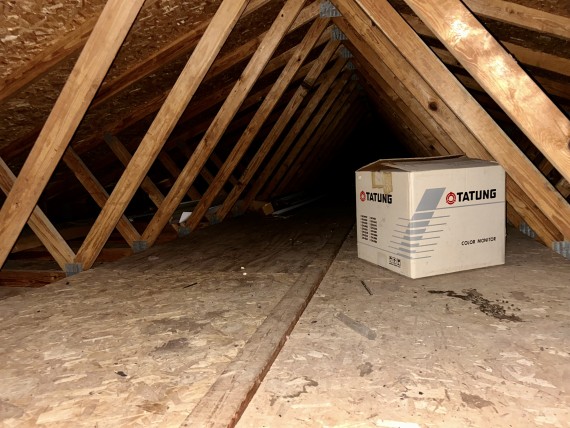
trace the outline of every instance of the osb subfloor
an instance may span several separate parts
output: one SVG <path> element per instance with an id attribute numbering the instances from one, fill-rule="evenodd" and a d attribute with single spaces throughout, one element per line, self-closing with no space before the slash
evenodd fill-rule
<path id="1" fill-rule="evenodd" d="M 389 427 L 393 428 L 464 427 L 570 427 L 570 262 L 515 230 L 509 228 L 506 265 L 414 280 L 399 276 L 357 258 L 355 234 L 351 233 L 239 423 L 237 427 Z"/>
<path id="2" fill-rule="evenodd" d="M 114 263 L 108 264 L 39 289 L 5 293 L 0 303 L 0 427 L 131 427 L 179 427 L 308 265 L 329 270 L 239 422 L 237 427 L 570 427 L 570 262 L 515 231 L 509 230 L 506 265 L 417 280 L 402 277 L 357 259 L 352 210 L 308 207 L 283 218 L 244 217 L 198 231 L 186 239 L 181 239 Z"/>

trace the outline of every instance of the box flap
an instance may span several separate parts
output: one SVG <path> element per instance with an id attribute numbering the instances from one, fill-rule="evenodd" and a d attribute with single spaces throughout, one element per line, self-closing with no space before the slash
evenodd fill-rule
<path id="1" fill-rule="evenodd" d="M 419 158 L 408 158 L 386 159 L 378 160 L 359 169 L 359 171 L 398 170 L 408 172 L 453 169 L 470 168 L 497 165 L 495 162 L 479 159 L 470 158 L 464 155 L 453 155 L 451 156 L 425 157 Z"/>

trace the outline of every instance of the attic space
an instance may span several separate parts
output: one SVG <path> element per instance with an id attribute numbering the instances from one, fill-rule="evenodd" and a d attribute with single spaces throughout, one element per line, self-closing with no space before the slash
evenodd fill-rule
<path id="1" fill-rule="evenodd" d="M 148 426 L 331 427 L 569 427 L 570 417 L 569 315 L 570 251 L 570 12 L 568 0 L 3 0 L 0 4 L 0 228 L 0 425 L 8 427 Z M 504 197 L 499 214 L 466 221 L 460 232 L 469 243 L 475 222 L 500 224 L 504 263 L 412 279 L 360 257 L 356 170 L 380 159 L 407 163 L 425 159 L 432 163 L 471 158 L 504 172 Z M 392 197 L 391 180 L 376 183 L 382 202 Z M 378 224 L 369 222 L 375 240 Z"/>
<path id="2" fill-rule="evenodd" d="M 454 0 L 431 6 L 402 0 L 374 4 L 363 1 L 246 1 L 222 8 L 222 1 L 138 0 L 128 7 L 105 0 L 27 0 L 3 3 L 1 16 L 0 125 L 3 192 L 0 229 L 2 235 L 0 283 L 7 285 L 44 284 L 130 254 L 247 212 L 267 213 L 284 198 L 306 200 L 341 189 L 350 194 L 354 170 L 379 158 L 460 155 L 496 161 L 507 171 L 507 222 L 555 251 L 567 251 L 570 232 L 568 169 L 570 162 L 569 100 L 570 46 L 568 39 L 569 10 L 565 1 L 512 1 L 471 0 L 464 5 Z"/>

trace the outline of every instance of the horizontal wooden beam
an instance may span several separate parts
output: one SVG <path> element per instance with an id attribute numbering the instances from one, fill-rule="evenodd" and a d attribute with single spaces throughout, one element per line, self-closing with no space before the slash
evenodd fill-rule
<path id="1" fill-rule="evenodd" d="M 8 270 L 4 269 L 0 271 L 0 286 L 11 287 L 41 287 L 66 277 L 66 273 L 62 272 L 46 270 Z"/>
<path id="2" fill-rule="evenodd" d="M 516 26 L 566 39 L 570 39 L 570 18 L 563 16 L 550 13 L 534 8 L 527 7 L 513 2 L 500 0 L 464 0 L 467 7 L 474 13 L 481 16 L 508 23 Z"/>

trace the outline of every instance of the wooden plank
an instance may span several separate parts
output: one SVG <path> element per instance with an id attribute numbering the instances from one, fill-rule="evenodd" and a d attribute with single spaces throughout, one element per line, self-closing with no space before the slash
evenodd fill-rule
<path id="1" fill-rule="evenodd" d="M 463 153 L 447 132 L 440 126 L 437 119 L 432 116 L 437 113 L 429 109 L 430 101 L 439 104 L 443 104 L 437 95 L 431 91 L 419 76 L 410 70 L 411 75 L 404 81 L 400 80 L 410 67 L 402 60 L 398 61 L 399 56 L 381 37 L 373 38 L 368 36 L 364 39 L 343 19 L 338 18 L 334 22 L 350 39 L 352 44 L 355 48 L 353 53 L 360 62 L 368 80 L 379 87 L 382 92 L 388 95 L 394 105 L 399 117 L 407 117 L 406 123 L 413 127 L 412 131 L 423 144 L 428 143 L 425 148 L 440 155 Z M 436 110 L 448 124 L 457 122 L 456 116 L 446 107 Z M 390 69 L 399 69 L 400 79 Z M 456 127 L 457 135 L 461 132 L 468 133 L 466 130 Z M 390 66 L 382 59 L 387 56 Z M 425 123 L 429 124 L 429 131 L 426 127 Z M 430 144 L 433 148 L 429 149 Z"/>
<path id="2" fill-rule="evenodd" d="M 406 0 L 406 2 L 464 67 L 502 108 L 566 179 L 570 181 L 570 122 L 564 115 L 504 49 L 487 31 L 459 0 L 443 0 L 429 4 L 415 0 Z M 361 0 L 359 4 L 368 4 L 369 0 Z"/>
<path id="3" fill-rule="evenodd" d="M 103 208 L 110 197 L 107 192 L 73 149 L 69 146 L 64 154 L 63 159 L 67 167 L 71 170 L 99 207 Z M 136 229 L 126 217 L 122 215 L 117 224 L 117 230 L 131 247 L 135 241 L 140 241 L 141 237 Z"/>
<path id="4" fill-rule="evenodd" d="M 391 105 L 391 111 L 399 117 L 398 122 L 411 129 L 415 143 L 423 145 L 426 151 L 433 156 L 437 155 L 450 154 L 448 147 L 456 146 L 457 150 L 456 154 L 463 153 L 449 136 L 429 114 L 418 101 L 405 87 L 376 55 L 371 58 L 354 51 L 355 57 L 361 57 L 359 61 L 362 65 L 359 67 L 359 71 L 366 76 L 366 83 L 374 88 L 375 96 L 380 98 L 386 103 Z M 430 129 L 423 123 L 430 122 Z M 446 144 L 442 144 L 441 140 L 445 140 Z M 382 69 L 382 76 L 378 71 Z M 367 62 L 373 62 L 374 66 Z"/>
<path id="5" fill-rule="evenodd" d="M 218 169 L 218 171 L 215 178 L 220 174 L 220 171 L 223 167 L 224 163 L 221 159 L 217 154 L 216 152 L 212 152 L 210 156 L 210 159 Z M 228 178 L 229 182 L 234 185 L 237 184 L 237 180 L 231 173 Z"/>
<path id="6" fill-rule="evenodd" d="M 20 236 L 20 237 L 12 249 L 12 253 L 16 253 L 41 247 L 43 244 L 37 236 L 33 234 L 28 236 Z M 59 232 L 63 238 L 67 241 L 82 238 L 86 236 L 91 226 L 83 225 L 77 226 L 61 227 Z M 74 254 L 71 259 L 70 264 L 73 260 Z"/>
<path id="7" fill-rule="evenodd" d="M 260 43 L 265 37 L 267 32 L 263 32 L 256 37 L 247 41 L 222 57 L 214 63 L 207 77 L 218 75 L 249 57 L 256 51 Z M 314 1 L 305 7 L 304 7 L 288 30 L 289 34 L 312 21 L 320 14 L 320 6 L 318 1 Z M 293 53 L 294 48 L 287 50 L 286 54 L 273 59 L 264 71 L 264 75 L 279 68 L 282 68 L 285 64 L 279 62 L 278 58 L 287 61 Z"/>
<path id="8" fill-rule="evenodd" d="M 41 287 L 48 284 L 62 279 L 66 277 L 66 273 L 47 270 L 0 270 L 0 286 L 11 287 Z"/>
<path id="9" fill-rule="evenodd" d="M 158 154 L 158 159 L 165 168 L 171 175 L 175 179 L 181 174 L 181 170 L 168 153 L 164 150 Z M 196 190 L 194 186 L 191 186 L 188 191 L 187 194 L 191 200 L 197 200 L 201 198 L 201 194 Z"/>
<path id="10" fill-rule="evenodd" d="M 187 160 L 191 158 L 196 148 L 194 143 L 191 148 L 187 143 L 182 143 L 177 146 L 183 154 Z M 200 173 L 200 174 L 205 181 L 209 185 L 214 179 L 214 175 L 205 164 Z M 181 175 L 179 174 L 177 178 Z M 182 169 L 181 172 L 182 174 Z"/>
<path id="11" fill-rule="evenodd" d="M 321 75 L 322 80 L 320 82 L 317 89 L 313 92 L 309 100 L 301 113 L 290 128 L 284 139 L 280 142 L 278 147 L 269 161 L 244 199 L 243 203 L 242 210 L 246 210 L 250 203 L 254 200 L 261 189 L 267 182 L 273 172 L 294 142 L 296 138 L 312 115 L 325 95 L 341 72 L 348 59 L 340 57 L 335 62 L 331 68 Z"/>
<path id="12" fill-rule="evenodd" d="M 104 138 L 105 141 L 122 164 L 127 167 L 132 157 L 131 153 L 126 148 L 117 137 L 109 134 L 110 133 L 105 133 Z M 164 200 L 164 196 L 160 190 L 148 176 L 145 176 L 142 181 L 140 187 L 148 195 L 150 200 L 158 207 Z"/>
<path id="13" fill-rule="evenodd" d="M 28 224 L 37 237 L 43 244 L 61 268 L 65 271 L 65 265 L 73 262 L 75 254 L 61 235 L 38 206 L 35 206 L 28 220 Z M 6 163 L 0 157 L 0 187 L 3 192 L 8 195 L 16 180 L 16 178 Z M 14 249 L 10 247 L 10 252 Z"/>
<path id="14" fill-rule="evenodd" d="M 563 197 L 567 198 L 570 194 L 570 182 L 563 178 L 562 178 L 556 183 L 556 187 L 563 196 Z"/>
<path id="15" fill-rule="evenodd" d="M 570 59 L 556 55 L 530 49 L 501 39 L 501 43 L 507 50 L 511 54 L 521 63 L 525 65 L 539 68 L 566 76 L 570 75 Z M 407 22 L 411 25 L 418 34 L 430 38 L 437 38 L 430 28 L 420 20 L 417 16 L 404 13 L 402 15 Z M 457 66 L 461 66 L 457 59 L 447 51 Z"/>
<path id="16" fill-rule="evenodd" d="M 320 268 L 308 266 L 294 285 L 290 288 L 271 313 L 255 332 L 236 357 L 228 366 L 208 391 L 200 400 L 193 410 L 183 423 L 181 427 L 234 427 L 258 388 L 319 285 L 324 275 L 324 271 Z"/>
<path id="17" fill-rule="evenodd" d="M 345 18 L 334 18 L 333 20 L 345 34 L 351 35 L 353 44 L 359 49 L 363 49 L 361 54 L 372 61 L 380 57 L 388 66 L 392 73 L 397 73 L 397 77 L 400 83 L 393 81 L 393 89 L 403 85 L 419 102 L 434 120 L 425 120 L 424 123 L 434 134 L 439 132 L 438 128 L 433 128 L 434 121 L 450 136 L 454 143 L 448 146 L 450 141 L 446 139 L 440 140 L 447 148 L 450 153 L 455 153 L 456 145 L 465 153 L 471 157 L 493 160 L 492 156 L 458 118 L 436 91 L 428 85 L 422 77 L 410 64 L 387 38 L 382 32 L 377 29 L 368 30 L 368 18 L 363 10 L 348 2 L 339 2 L 338 4 Z M 549 220 L 543 214 L 514 180 L 507 180 L 507 198 L 520 198 L 510 201 L 526 219 L 527 223 L 540 234 L 544 242 L 551 242 L 561 235 L 557 227 Z M 374 68 L 378 71 L 389 81 L 390 74 L 384 74 L 386 70 L 377 62 L 373 62 Z M 412 46 L 419 52 L 425 45 Z M 354 26 L 359 37 L 354 37 L 354 31 L 349 28 Z"/>
<path id="18" fill-rule="evenodd" d="M 350 136 L 355 128 L 346 125 L 358 123 L 364 117 L 370 114 L 370 106 L 356 100 L 352 109 L 345 109 L 344 106 L 337 106 L 333 112 L 329 121 L 329 116 L 319 127 L 323 129 L 319 134 L 319 150 L 311 153 L 305 162 L 305 166 L 299 173 L 292 182 L 289 189 L 287 189 L 287 193 L 291 193 L 300 192 L 307 188 L 313 187 L 313 183 L 317 183 L 318 187 L 329 184 L 329 182 L 323 183 L 323 172 L 331 165 L 331 161 L 335 159 L 343 149 L 349 146 Z"/>
<path id="19" fill-rule="evenodd" d="M 132 157 L 132 156 L 126 148 L 117 137 L 105 132 L 104 140 L 123 165 L 127 167 Z M 147 176 L 145 176 L 142 181 L 140 187 L 148 196 L 150 200 L 154 203 L 156 207 L 160 206 L 164 200 L 164 196 L 160 190 L 152 180 Z M 178 230 L 178 226 L 173 224 L 170 225 L 174 230 Z"/>
<path id="20" fill-rule="evenodd" d="M 550 13 L 537 9 L 528 7 L 512 2 L 500 0 L 465 0 L 465 4 L 472 12 L 482 16 L 504 22 L 541 33 L 545 33 L 566 39 L 570 39 L 570 18 L 563 16 Z"/>
<path id="21" fill-rule="evenodd" d="M 501 42 L 509 53 L 507 54 L 512 54 L 520 63 L 560 74 L 564 76 L 570 76 L 570 59 L 551 54 L 544 52 L 529 49 L 510 42 Z"/>
<path id="22" fill-rule="evenodd" d="M 89 105 L 145 0 L 134 0 L 127 2 L 120 0 L 108 0 L 96 25 L 49 116 L 17 179 L 0 212 L 0 235 L 2 239 L 0 246 L 0 265 L 4 263 L 21 230 L 32 212 L 38 200 Z"/>
<path id="23" fill-rule="evenodd" d="M 544 57 L 543 52 L 539 52 L 517 45 L 508 42 L 502 41 L 502 43 L 517 60 L 523 64 L 547 69 L 565 75 L 569 74 L 568 59 L 554 56 L 553 62 L 549 60 L 549 56 Z M 535 76 L 536 80 L 549 94 L 568 99 L 570 98 L 570 84 L 567 82 L 558 81 L 542 76 Z M 408 24 L 419 34 L 428 38 L 438 39 L 433 33 L 417 16 L 404 13 L 402 15 Z M 458 67 L 462 67 L 455 57 L 448 50 L 433 46 L 429 46 L 445 64 Z M 481 91 L 484 90 L 477 84 Z"/>
<path id="24" fill-rule="evenodd" d="M 285 157 L 271 177 L 265 184 L 264 190 L 261 196 L 261 200 L 269 200 L 274 190 L 288 171 L 306 141 L 306 135 L 305 130 L 307 126 L 312 130 L 314 120 L 318 121 L 323 116 L 319 106 L 323 103 L 330 104 L 331 100 L 334 100 L 348 81 L 348 72 L 343 72 L 341 67 L 333 82 L 329 85 L 323 83 L 315 93 L 299 117 L 286 135 L 279 148 L 284 147 L 288 150 Z M 332 74 L 336 74 L 337 69 L 333 68 Z"/>
<path id="25" fill-rule="evenodd" d="M 205 28 L 210 21 L 208 21 L 168 45 L 109 83 L 110 87 L 103 85 L 92 102 L 91 107 L 97 107 L 113 95 L 142 79 L 166 64 L 191 51 L 196 45 Z M 117 134 L 123 129 L 134 125 L 139 121 L 157 112 L 166 99 L 170 89 L 148 101 L 141 106 L 137 106 L 131 114 L 123 117 L 115 123 L 107 126 L 106 130 L 113 134 Z M 254 52 L 257 45 L 246 43 L 244 46 L 227 53 L 223 56 L 216 59 L 204 80 L 209 81 L 219 74 L 222 73 Z M 194 117 L 218 102 L 222 102 L 228 94 L 223 94 L 226 88 L 220 88 L 204 99 L 198 100 L 194 103 L 193 108 L 181 117 L 181 121 L 189 120 L 188 115 Z M 36 129 L 14 143 L 8 148 L 1 148 L 0 152 L 5 159 L 9 160 L 29 150 L 33 139 L 38 135 L 40 130 Z M 92 149 L 100 144 L 100 136 L 94 136 L 77 143 L 74 148 L 79 155 Z M 241 17 L 256 10 L 270 1 L 268 0 L 251 0 Z M 264 75 L 271 73 L 280 61 L 272 61 L 264 71 Z M 235 57 L 234 52 L 238 52 L 243 56 Z M 284 60 L 279 57 L 275 59 Z"/>
<path id="26" fill-rule="evenodd" d="M 175 40 L 162 47 L 157 51 L 131 67 L 122 74 L 109 83 L 102 86 L 95 101 L 94 99 L 95 106 L 99 105 L 108 100 L 135 83 L 155 72 L 166 65 L 187 54 L 194 49 L 210 24 L 211 19 L 200 24 Z M 270 3 L 270 0 L 251 0 L 241 15 L 242 18 L 253 13 L 260 8 Z"/>
<path id="27" fill-rule="evenodd" d="M 310 151 L 314 149 L 316 144 L 319 140 L 315 135 L 316 130 L 333 107 L 333 104 L 337 102 L 341 105 L 348 104 L 349 97 L 354 89 L 355 85 L 354 83 L 346 88 L 352 72 L 345 70 L 335 81 L 329 92 L 311 118 L 278 170 L 271 180 L 271 186 L 276 190 L 269 195 L 275 196 L 282 195 L 292 179 L 303 165 Z"/>
<path id="28" fill-rule="evenodd" d="M 364 4 L 367 14 L 390 40 L 447 104 L 455 110 L 461 120 L 469 129 L 481 144 L 505 169 L 524 191 L 530 195 L 536 205 L 565 236 L 570 236 L 570 206 L 480 106 L 429 49 L 389 4 L 383 0 L 373 4 L 368 0 L 356 0 L 360 5 Z M 336 0 L 337 5 L 352 6 L 344 0 Z M 456 139 L 457 145 L 463 143 Z M 438 109 L 443 106 L 435 104 Z"/>
<path id="29" fill-rule="evenodd" d="M 244 70 L 224 103 L 213 120 L 206 133 L 198 145 L 193 155 L 183 169 L 181 174 L 170 190 L 163 204 L 158 210 L 144 232 L 143 237 L 151 246 L 181 201 L 184 194 L 193 182 L 217 144 L 249 92 L 264 69 L 284 36 L 303 6 L 305 0 L 288 0 L 285 4 L 253 56 Z"/>
<path id="30" fill-rule="evenodd" d="M 329 41 L 303 80 L 302 84 L 298 87 L 286 106 L 259 148 L 240 178 L 237 185 L 232 190 L 224 202 L 215 213 L 215 217 L 217 221 L 222 221 L 231 210 L 238 200 L 240 195 L 251 180 L 295 113 L 298 109 L 308 92 L 315 84 L 318 77 L 337 49 L 339 45 L 339 41 Z M 252 203 L 255 195 L 250 200 Z"/>
<path id="31" fill-rule="evenodd" d="M 77 254 L 76 261 L 82 264 L 84 269 L 90 268 L 131 199 L 156 158 L 180 117 L 195 93 L 207 72 L 249 1 L 245 0 L 224 0 L 221 4 L 169 94 L 166 100 L 139 146 L 128 166 L 119 180 L 107 203 L 96 220 L 92 229 Z M 168 218 L 159 230 L 155 233 L 157 237 L 168 220 Z"/>
<path id="32" fill-rule="evenodd" d="M 215 180 L 209 187 L 198 205 L 193 211 L 186 225 L 191 231 L 195 229 L 227 180 L 243 156 L 280 99 L 313 48 L 330 21 L 323 19 L 316 19 L 298 47 L 297 53 L 293 55 L 279 76 L 251 121 L 233 148 L 228 158 L 218 173 Z M 237 180 L 233 185 L 237 185 Z"/>

